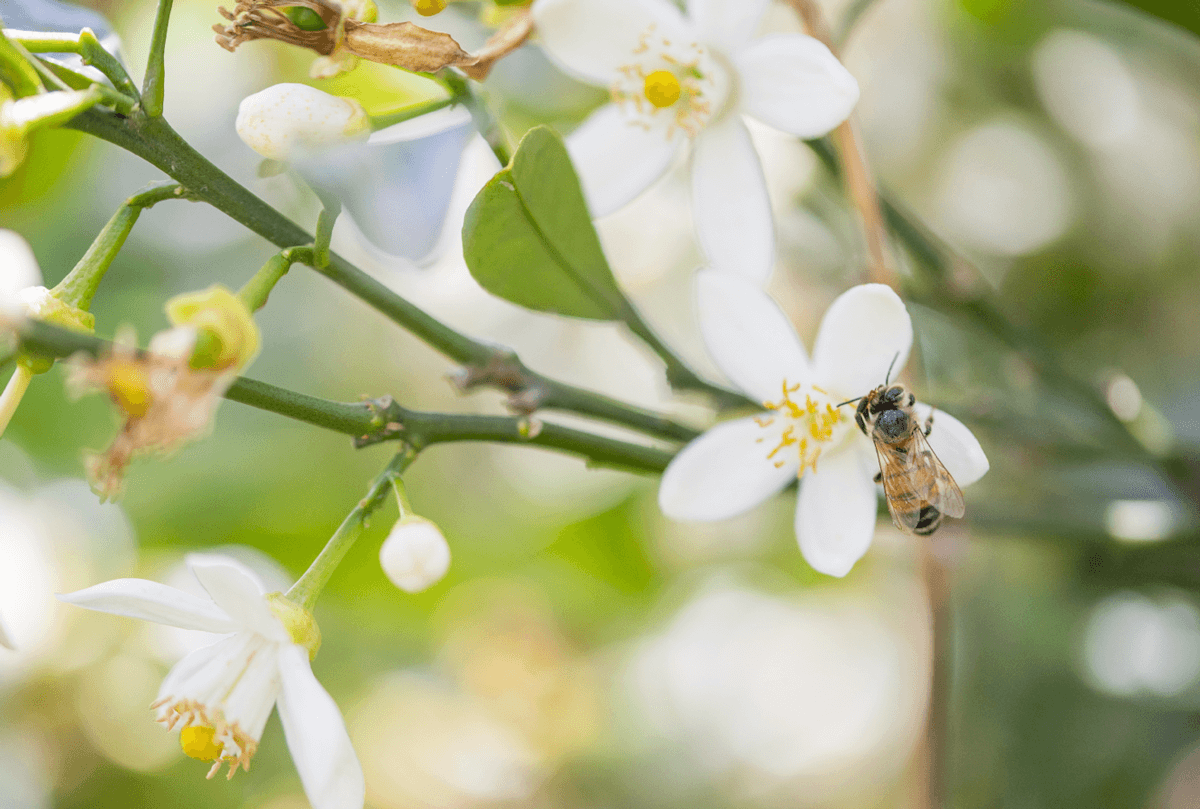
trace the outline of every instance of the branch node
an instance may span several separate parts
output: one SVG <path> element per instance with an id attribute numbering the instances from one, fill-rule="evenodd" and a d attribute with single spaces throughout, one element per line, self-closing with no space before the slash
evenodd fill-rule
<path id="1" fill-rule="evenodd" d="M 480 386 L 492 386 L 509 392 L 506 403 L 511 411 L 520 415 L 528 415 L 539 409 L 545 402 L 548 392 L 546 388 L 521 362 L 514 352 L 503 350 L 494 350 L 484 364 L 466 365 L 449 376 L 449 380 L 463 393 Z"/>

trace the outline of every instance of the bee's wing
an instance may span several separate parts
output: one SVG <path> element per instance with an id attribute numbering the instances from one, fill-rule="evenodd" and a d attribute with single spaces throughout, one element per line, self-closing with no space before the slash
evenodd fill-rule
<path id="1" fill-rule="evenodd" d="M 930 503 L 946 516 L 960 519 L 965 513 L 965 504 L 961 490 L 948 471 L 936 456 L 922 430 L 916 430 L 914 444 L 909 453 L 918 480 L 926 482 L 928 489 L 924 493 Z"/>
<path id="2" fill-rule="evenodd" d="M 893 523 L 899 530 L 909 534 L 914 533 L 919 522 L 922 502 L 917 491 L 911 487 L 913 470 L 909 459 L 912 453 L 905 453 L 886 443 L 876 440 L 874 444 L 880 466 L 880 476 L 889 510 Z"/>

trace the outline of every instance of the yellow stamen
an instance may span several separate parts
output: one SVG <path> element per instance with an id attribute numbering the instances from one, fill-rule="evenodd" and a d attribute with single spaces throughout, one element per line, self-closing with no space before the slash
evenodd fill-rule
<path id="1" fill-rule="evenodd" d="M 676 76 L 667 70 L 658 70 L 647 75 L 644 81 L 644 93 L 648 101 L 657 108 L 663 108 L 670 107 L 679 100 L 682 90 L 681 84 Z"/>
<path id="2" fill-rule="evenodd" d="M 130 417 L 137 418 L 145 415 L 152 401 L 147 370 L 142 366 L 133 362 L 114 364 L 108 383 L 109 393 L 115 403 Z"/>
<path id="3" fill-rule="evenodd" d="M 186 755 L 197 760 L 210 761 L 216 761 L 220 759 L 224 748 L 215 741 L 215 728 L 201 725 L 192 725 L 181 729 L 180 736 L 181 748 Z"/>

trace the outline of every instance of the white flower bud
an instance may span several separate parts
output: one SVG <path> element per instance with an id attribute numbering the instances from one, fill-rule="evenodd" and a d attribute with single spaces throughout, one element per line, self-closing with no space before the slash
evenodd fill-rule
<path id="1" fill-rule="evenodd" d="M 266 158 L 283 161 L 291 159 L 298 151 L 334 145 L 350 140 L 365 140 L 369 135 L 369 120 L 362 106 L 355 100 L 331 95 L 309 86 L 283 82 L 247 97 L 241 102 L 236 123 L 237 133 L 245 143 Z"/>
<path id="2" fill-rule="evenodd" d="M 423 517 L 409 516 L 397 522 L 380 549 L 380 561 L 384 572 L 395 585 L 406 592 L 415 593 L 426 589 L 441 579 L 447 571 L 450 563 L 450 550 L 446 539 L 435 524 Z"/>

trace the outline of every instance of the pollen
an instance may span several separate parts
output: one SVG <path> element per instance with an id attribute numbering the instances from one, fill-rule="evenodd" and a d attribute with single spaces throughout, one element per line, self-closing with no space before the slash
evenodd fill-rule
<path id="1" fill-rule="evenodd" d="M 148 370 L 142 365 L 131 361 L 117 364 L 111 368 L 107 386 L 110 395 L 115 404 L 131 418 L 139 418 L 145 415 L 149 409 L 153 398 L 150 390 Z"/>
<path id="2" fill-rule="evenodd" d="M 672 106 L 678 101 L 682 92 L 682 87 L 677 77 L 672 73 L 666 70 L 657 70 L 646 76 L 644 80 L 644 92 L 647 99 L 653 106 L 660 109 Z"/>
<path id="3" fill-rule="evenodd" d="M 446 8 L 446 4 L 445 0 L 413 0 L 412 4 L 417 13 L 423 16 L 432 16 L 438 14 Z"/>
<path id="4" fill-rule="evenodd" d="M 204 761 L 216 761 L 222 757 L 223 747 L 215 741 L 216 728 L 200 725 L 193 725 L 182 728 L 180 734 L 180 742 L 183 752 L 191 758 Z"/>
<path id="5" fill-rule="evenodd" d="M 796 452 L 799 462 L 798 477 L 802 477 L 807 469 L 817 470 L 817 462 L 826 446 L 835 439 L 836 428 L 844 420 L 841 411 L 824 398 L 828 395 L 814 386 L 808 386 L 808 393 L 799 396 L 802 384 L 789 385 L 785 379 L 781 386 L 781 400 L 773 402 L 764 402 L 762 406 L 772 414 L 764 418 L 755 417 L 756 424 L 765 430 L 771 429 L 777 420 L 781 421 L 774 446 L 766 456 L 779 469 L 786 463 L 782 455 L 787 451 Z M 755 442 L 762 442 L 762 437 Z"/>

